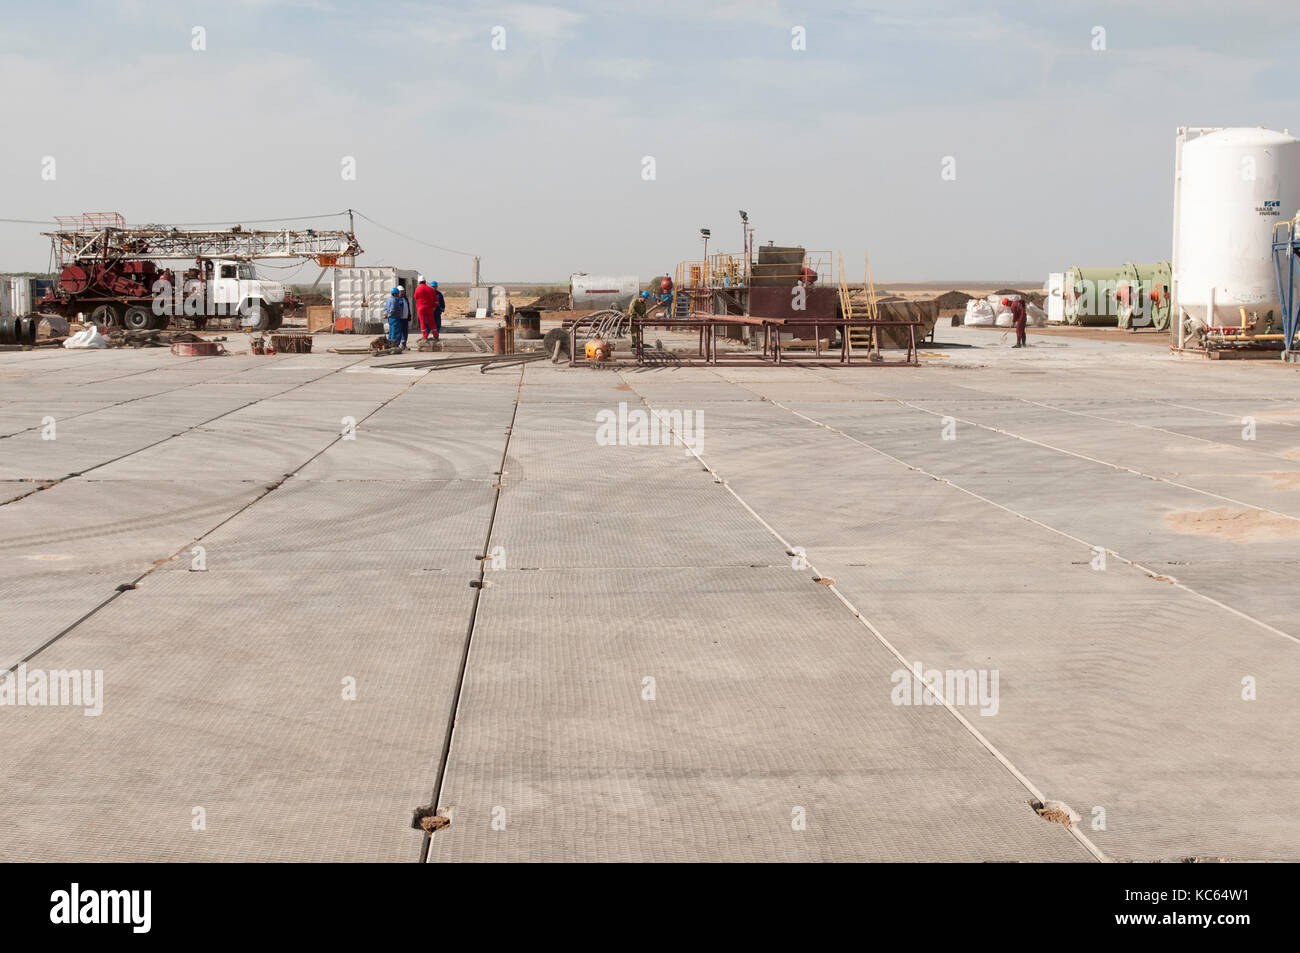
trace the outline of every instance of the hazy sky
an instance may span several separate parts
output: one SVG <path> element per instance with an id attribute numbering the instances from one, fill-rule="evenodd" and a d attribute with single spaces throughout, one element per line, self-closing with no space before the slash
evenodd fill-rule
<path id="1" fill-rule="evenodd" d="M 748 209 L 759 240 L 840 251 L 856 277 L 867 249 L 878 280 L 1037 278 L 1069 266 L 1166 259 L 1169 255 L 1174 131 L 1180 125 L 1259 125 L 1300 131 L 1300 4 L 1281 2 L 922 2 L 806 3 L 661 0 L 634 2 L 408 4 L 279 0 L 52 3 L 6 5 L 0 21 L 0 89 L 5 90 L 0 149 L 0 218 L 41 219 L 88 210 L 118 210 L 131 222 L 185 223 L 325 214 L 351 207 L 426 242 L 480 254 L 485 280 L 552 281 L 578 270 L 652 275 L 700 252 L 698 227 L 712 227 L 717 251 L 740 247 L 738 209 Z M 469 259 L 418 245 L 358 221 L 365 263 L 409 266 L 450 282 L 469 279 Z M 0 270 L 45 269 L 49 248 L 37 225 L 0 224 Z M 356 180 L 342 178 L 344 156 L 355 157 Z M 941 178 L 945 156 L 955 158 L 955 181 Z M 504 27 L 505 50 L 493 50 L 493 28 Z M 55 180 L 41 179 L 46 156 L 55 159 Z M 195 27 L 204 28 L 206 50 L 192 49 Z M 793 49 L 794 27 L 803 27 L 807 49 Z M 654 180 L 643 179 L 644 156 L 654 156 Z M 1096 27 L 1104 28 L 1105 50 L 1093 50 Z M 311 281 L 317 272 L 309 266 L 290 278 Z"/>

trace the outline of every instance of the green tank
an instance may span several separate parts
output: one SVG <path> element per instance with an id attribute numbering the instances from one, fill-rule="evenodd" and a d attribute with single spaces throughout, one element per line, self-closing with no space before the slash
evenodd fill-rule
<path id="1" fill-rule="evenodd" d="M 1126 263 L 1121 267 L 1122 277 L 1116 292 L 1115 309 L 1120 327 L 1130 329 L 1151 327 L 1162 331 L 1168 328 L 1170 316 L 1170 295 L 1171 272 L 1169 262 L 1150 263 Z"/>
<path id="2" fill-rule="evenodd" d="M 1115 291 L 1124 279 L 1124 266 L 1091 268 L 1073 266 L 1066 273 L 1064 285 L 1064 314 L 1067 325 L 1117 325 L 1118 319 L 1115 310 Z"/>

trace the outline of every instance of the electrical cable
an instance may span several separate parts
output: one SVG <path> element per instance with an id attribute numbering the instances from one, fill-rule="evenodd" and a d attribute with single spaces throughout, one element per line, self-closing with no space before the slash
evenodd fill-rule
<path id="1" fill-rule="evenodd" d="M 294 217 L 282 217 L 258 220 L 241 219 L 203 222 L 181 223 L 167 223 L 165 227 L 192 227 L 206 225 L 259 224 L 277 223 L 281 222 L 315 220 L 344 217 L 348 213 L 344 212 Z"/>
<path id="2" fill-rule="evenodd" d="M 353 212 L 359 217 L 376 226 L 402 238 L 445 252 L 472 258 L 476 256 L 471 253 L 452 249 L 429 242 L 404 233 L 378 222 L 361 212 L 354 209 Z"/>

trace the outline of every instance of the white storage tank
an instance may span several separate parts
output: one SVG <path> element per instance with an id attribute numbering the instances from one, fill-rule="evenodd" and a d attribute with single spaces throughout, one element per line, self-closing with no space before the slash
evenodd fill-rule
<path id="1" fill-rule="evenodd" d="M 615 308 L 626 309 L 631 300 L 640 292 L 639 276 L 633 275 L 613 276 L 582 273 L 575 273 L 570 275 L 570 307 L 575 310 L 589 310 Z"/>
<path id="2" fill-rule="evenodd" d="M 1269 310 L 1280 316 L 1271 245 L 1274 225 L 1292 218 L 1300 207 L 1300 139 L 1264 128 L 1226 128 L 1222 129 L 1180 129 L 1177 139 L 1172 277 L 1174 317 L 1170 325 L 1174 340 L 1182 342 L 1180 334 L 1205 326 L 1241 325 L 1240 309 L 1261 320 Z M 1184 313 L 1188 321 L 1176 319 Z"/>
<path id="3" fill-rule="evenodd" d="M 372 334 L 383 333 L 386 329 L 384 307 L 393 287 L 401 287 L 408 303 L 409 314 L 415 319 L 414 292 L 418 278 L 418 271 L 387 266 L 354 266 L 333 268 L 331 286 L 335 326 L 341 330 L 350 329 L 356 333 Z"/>

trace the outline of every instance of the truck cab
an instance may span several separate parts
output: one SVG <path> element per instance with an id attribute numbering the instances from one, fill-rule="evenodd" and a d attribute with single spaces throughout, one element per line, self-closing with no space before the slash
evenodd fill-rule
<path id="1" fill-rule="evenodd" d="M 285 300 L 285 285 L 259 278 L 250 262 L 224 259 L 212 259 L 204 262 L 204 275 L 208 288 L 207 296 L 208 310 L 217 315 L 238 315 L 240 327 L 263 329 L 278 327 Z M 264 310 L 269 311 L 267 315 L 260 314 Z"/>

